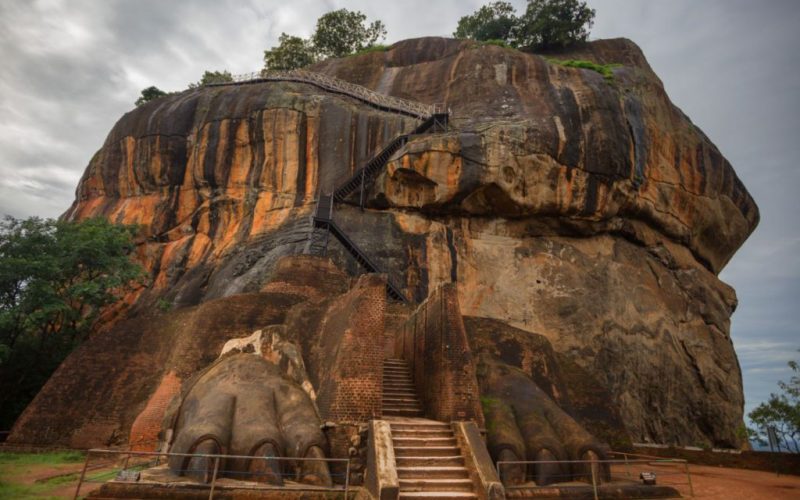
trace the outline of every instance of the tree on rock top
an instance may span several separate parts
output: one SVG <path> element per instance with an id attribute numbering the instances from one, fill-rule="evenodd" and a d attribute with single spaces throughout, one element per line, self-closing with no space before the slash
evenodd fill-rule
<path id="1" fill-rule="evenodd" d="M 375 42 L 385 37 L 386 31 L 384 24 L 379 20 L 366 24 L 366 15 L 358 11 L 353 12 L 346 9 L 341 9 L 324 14 L 318 19 L 315 31 L 309 40 L 283 33 L 279 38 L 279 45 L 264 52 L 265 70 L 289 70 L 305 67 L 325 57 L 343 57 L 373 46 Z"/>
<path id="2" fill-rule="evenodd" d="M 459 21 L 454 36 L 461 39 L 472 39 L 481 41 L 500 40 L 512 44 L 514 34 L 518 21 L 514 7 L 509 2 L 497 1 L 481 7 L 478 11 L 471 15 L 462 17 Z"/>
<path id="3" fill-rule="evenodd" d="M 501 40 L 513 47 L 529 50 L 549 49 L 566 47 L 574 43 L 586 41 L 595 16 L 595 11 L 587 6 L 586 1 L 572 0 L 529 0 L 524 15 L 517 17 L 511 3 L 500 1 L 488 4 L 471 15 L 462 17 L 454 34 L 455 38 L 466 38 L 480 41 Z"/>
<path id="4" fill-rule="evenodd" d="M 230 72 L 226 71 L 205 71 L 200 80 L 196 83 L 190 83 L 188 87 L 190 89 L 201 87 L 210 84 L 232 82 L 233 78 Z"/>
<path id="5" fill-rule="evenodd" d="M 526 48 L 534 50 L 541 49 L 562 48 L 574 43 L 586 41 L 595 16 L 595 10 L 588 7 L 586 3 L 576 0 L 529 0 L 526 12 L 520 19 L 515 35 L 517 45 L 522 48 Z"/>
<path id="6" fill-rule="evenodd" d="M 386 28 L 379 19 L 365 26 L 366 16 L 359 11 L 351 12 L 344 8 L 324 14 L 317 20 L 316 31 L 312 37 L 312 41 L 316 49 L 322 56 L 335 57 L 343 57 L 373 45 L 380 38 L 386 37 Z"/>
<path id="7" fill-rule="evenodd" d="M 264 58 L 265 68 L 275 70 L 288 70 L 300 68 L 310 65 L 317 61 L 317 54 L 313 45 L 310 41 L 303 38 L 282 33 L 280 37 L 278 46 L 264 52 Z"/>
<path id="8" fill-rule="evenodd" d="M 138 106 L 155 99 L 168 95 L 168 93 L 154 86 L 150 86 L 150 87 L 143 89 L 139 98 L 135 101 L 135 105 Z"/>

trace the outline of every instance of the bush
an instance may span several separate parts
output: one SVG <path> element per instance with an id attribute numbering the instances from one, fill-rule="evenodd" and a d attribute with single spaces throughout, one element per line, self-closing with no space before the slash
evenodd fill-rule
<path id="1" fill-rule="evenodd" d="M 586 69 L 594 71 L 601 74 L 608 81 L 614 80 L 613 69 L 622 65 L 614 63 L 602 65 L 594 63 L 590 61 L 582 60 L 569 60 L 547 59 L 548 62 L 566 67 Z"/>

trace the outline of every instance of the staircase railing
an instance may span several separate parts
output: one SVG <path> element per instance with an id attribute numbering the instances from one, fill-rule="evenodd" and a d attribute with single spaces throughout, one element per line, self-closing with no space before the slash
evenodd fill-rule
<path id="1" fill-rule="evenodd" d="M 270 81 L 286 81 L 310 84 L 331 92 L 343 94 L 362 101 L 385 110 L 396 112 L 424 120 L 409 134 L 404 134 L 396 137 L 362 167 L 355 172 L 329 195 L 320 195 L 313 218 L 313 225 L 308 244 L 307 251 L 313 254 L 323 255 L 327 252 L 328 236 L 332 233 L 361 266 L 374 273 L 382 272 L 378 266 L 351 240 L 333 220 L 333 207 L 334 201 L 342 202 L 360 186 L 361 190 L 359 204 L 363 209 L 366 183 L 382 169 L 391 156 L 407 143 L 410 135 L 423 133 L 432 128 L 448 126 L 449 110 L 442 104 L 428 105 L 379 93 L 368 88 L 327 75 L 306 70 L 298 69 L 284 71 L 268 70 L 238 75 L 208 83 L 205 86 L 216 86 L 237 85 Z M 395 299 L 408 302 L 402 291 L 387 279 L 387 293 Z"/>
<path id="2" fill-rule="evenodd" d="M 268 70 L 232 76 L 230 80 L 223 80 L 207 83 L 206 86 L 217 86 L 247 84 L 269 81 L 290 81 L 310 84 L 329 91 L 344 94 L 382 108 L 412 116 L 421 119 L 425 119 L 443 110 L 443 105 L 429 105 L 379 93 L 371 89 L 324 74 L 301 69 L 293 70 Z"/>
<path id="3" fill-rule="evenodd" d="M 371 273 L 383 273 L 379 266 L 366 255 L 344 232 L 333 220 L 332 216 L 333 204 L 333 195 L 320 195 L 313 219 L 313 230 L 311 236 L 310 252 L 323 255 L 327 248 L 328 234 L 332 234 L 355 260 L 361 266 Z M 404 302 L 409 301 L 403 292 L 387 278 L 387 293 L 394 299 Z"/>

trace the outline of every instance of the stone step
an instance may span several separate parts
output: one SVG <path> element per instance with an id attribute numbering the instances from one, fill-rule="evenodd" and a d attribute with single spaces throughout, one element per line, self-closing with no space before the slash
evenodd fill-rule
<path id="1" fill-rule="evenodd" d="M 404 365 L 384 365 L 383 368 L 384 373 L 389 372 L 391 372 L 410 373 L 410 369 L 408 366 Z"/>
<path id="2" fill-rule="evenodd" d="M 391 429 L 404 431 L 411 430 L 436 430 L 443 431 L 441 430 L 452 431 L 451 425 L 446 423 L 433 421 L 426 421 L 407 422 L 391 422 Z"/>
<path id="3" fill-rule="evenodd" d="M 394 388 L 410 390 L 416 391 L 416 387 L 411 381 L 407 381 L 384 380 L 383 383 L 384 390 L 387 390 L 389 388 Z"/>
<path id="4" fill-rule="evenodd" d="M 421 447 L 415 446 L 394 446 L 395 456 L 412 456 L 456 456 L 460 454 L 459 448 L 455 446 L 425 446 Z"/>
<path id="5" fill-rule="evenodd" d="M 396 437 L 408 437 L 431 438 L 450 438 L 454 436 L 452 429 L 398 429 L 392 428 L 392 434 Z"/>
<path id="6" fill-rule="evenodd" d="M 471 479 L 440 479 L 416 478 L 414 479 L 399 479 L 399 485 L 401 492 L 420 491 L 435 491 L 470 492 L 474 489 Z"/>
<path id="7" fill-rule="evenodd" d="M 416 412 L 422 413 L 422 409 L 417 405 L 383 405 L 383 412 L 397 412 L 402 413 L 411 412 L 418 413 Z"/>
<path id="8" fill-rule="evenodd" d="M 393 383 L 391 384 L 383 384 L 383 390 L 384 394 L 388 392 L 403 392 L 415 394 L 417 393 L 417 389 L 411 384 L 397 384 Z"/>
<path id="9" fill-rule="evenodd" d="M 454 446 L 458 446 L 455 437 L 445 438 L 426 438 L 412 437 L 398 436 L 393 431 L 392 433 L 394 446 L 417 447 L 431 447 Z"/>
<path id="10" fill-rule="evenodd" d="M 464 467 L 464 458 L 459 455 L 455 456 L 396 456 L 396 463 L 398 467 L 421 467 L 425 468 L 434 467 Z"/>
<path id="11" fill-rule="evenodd" d="M 416 393 L 409 391 L 392 391 L 390 392 L 384 392 L 382 397 L 401 398 L 416 398 Z"/>
<path id="12" fill-rule="evenodd" d="M 424 412 L 421 409 L 415 408 L 391 409 L 383 408 L 383 415 L 388 416 L 414 417 L 420 417 L 424 416 Z"/>
<path id="13" fill-rule="evenodd" d="M 389 374 L 384 374 L 383 379 L 383 383 L 394 383 L 413 384 L 411 377 Z"/>
<path id="14" fill-rule="evenodd" d="M 428 491 L 424 491 L 418 492 L 414 491 L 406 492 L 401 491 L 399 494 L 399 499 L 433 499 L 456 500 L 473 500 L 478 498 L 474 493 L 464 492 L 450 492 Z"/>
<path id="15" fill-rule="evenodd" d="M 384 404 L 390 403 L 391 404 L 414 404 L 418 405 L 420 403 L 418 398 L 410 398 L 412 397 L 407 398 L 389 397 L 383 396 L 382 400 Z"/>
<path id="16" fill-rule="evenodd" d="M 422 479 L 426 478 L 435 479 L 469 478 L 469 472 L 464 466 L 433 466 L 431 467 L 398 467 L 396 468 L 399 479 Z"/>

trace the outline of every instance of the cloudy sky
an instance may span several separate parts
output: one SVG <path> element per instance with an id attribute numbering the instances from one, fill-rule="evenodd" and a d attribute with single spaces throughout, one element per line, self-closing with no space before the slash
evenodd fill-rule
<path id="1" fill-rule="evenodd" d="M 319 15 L 343 6 L 383 20 L 388 29 L 388 42 L 419 36 L 452 34 L 459 17 L 477 9 L 484 2 L 457 0 L 406 0 L 399 2 L 308 0 L 103 0 L 0 0 L 0 214 L 58 216 L 69 206 L 82 171 L 116 120 L 131 108 L 141 89 L 153 84 L 165 90 L 181 90 L 208 69 L 245 73 L 260 69 L 263 50 L 275 44 L 281 31 L 308 37 Z M 800 150 L 800 2 L 789 0 L 588 0 L 597 13 L 592 38 L 627 37 L 640 44 L 673 101 L 699 125 L 729 159 L 761 208 L 761 225 L 720 276 L 737 289 L 740 305 L 733 319 L 733 337 L 743 370 L 748 411 L 775 389 L 777 380 L 789 378 L 786 360 L 800 358 L 800 201 L 800 169 L 796 165 Z M 519 11 L 526 1 L 514 0 Z"/>

